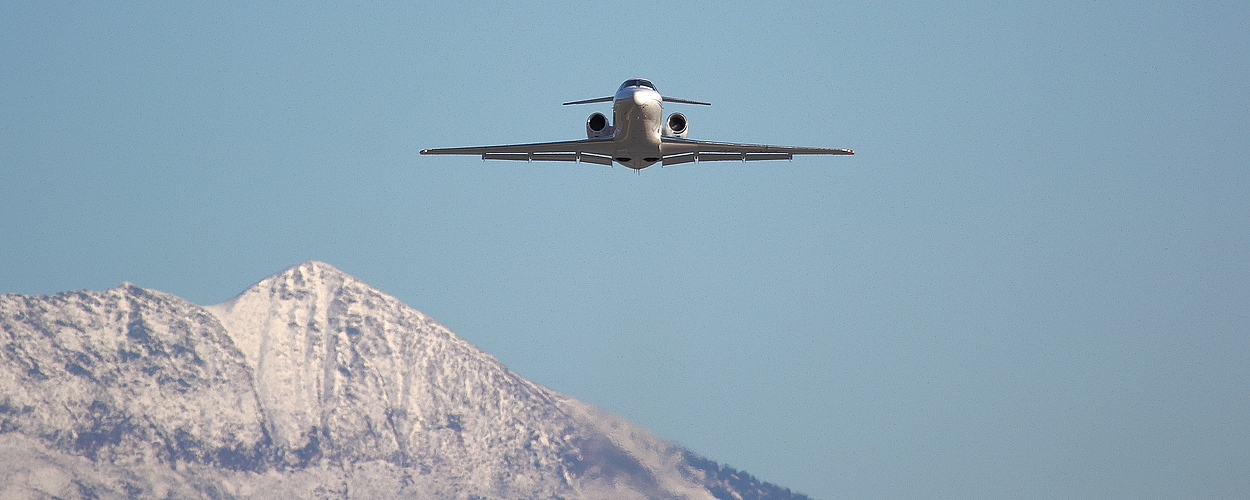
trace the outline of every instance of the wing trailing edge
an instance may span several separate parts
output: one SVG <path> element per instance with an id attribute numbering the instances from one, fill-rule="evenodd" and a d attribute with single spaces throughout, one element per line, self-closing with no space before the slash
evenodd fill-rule
<path id="1" fill-rule="evenodd" d="M 848 149 L 816 148 L 735 143 L 693 140 L 676 137 L 665 136 L 660 139 L 665 165 L 695 161 L 746 161 L 792 159 L 793 155 L 853 155 L 855 151 Z"/>
<path id="2" fill-rule="evenodd" d="M 452 148 L 424 149 L 419 153 L 425 155 L 480 155 L 483 160 L 546 161 L 565 161 L 611 165 L 615 147 L 612 136 L 599 138 L 540 143 Z"/>

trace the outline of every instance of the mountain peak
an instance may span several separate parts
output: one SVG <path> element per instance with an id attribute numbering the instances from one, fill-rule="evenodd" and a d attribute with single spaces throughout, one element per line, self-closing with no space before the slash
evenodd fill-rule
<path id="1" fill-rule="evenodd" d="M 245 294 L 254 290 L 278 286 L 290 293 L 295 293 L 325 291 L 329 292 L 349 282 L 354 282 L 364 285 L 361 281 L 329 264 L 324 262 L 312 260 L 298 264 L 265 279 L 252 286 Z"/>
<path id="2" fill-rule="evenodd" d="M 275 276 L 285 276 L 289 275 L 293 277 L 302 276 L 306 276 L 310 278 L 333 279 L 347 278 L 356 279 L 332 265 L 325 262 L 314 260 L 309 260 L 290 267 L 285 270 L 274 275 Z"/>
<path id="3" fill-rule="evenodd" d="M 597 498 L 630 499 L 795 498 L 791 494 L 705 460 L 621 418 L 528 381 L 417 310 L 324 262 L 308 261 L 268 277 L 226 303 L 200 307 L 175 296 L 125 283 L 105 292 L 70 292 L 49 296 L 0 295 L 0 330 L 10 338 L 0 367 L 0 497 L 7 497 L 3 478 L 72 477 L 50 488 L 42 483 L 22 487 L 56 496 L 74 496 L 68 485 L 77 483 L 80 497 L 199 497 L 378 498 Z"/>

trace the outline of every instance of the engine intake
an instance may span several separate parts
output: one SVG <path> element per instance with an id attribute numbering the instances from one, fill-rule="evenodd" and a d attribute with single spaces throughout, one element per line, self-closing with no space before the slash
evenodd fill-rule
<path id="1" fill-rule="evenodd" d="M 603 113 L 593 113 L 588 118 L 586 122 L 586 130 L 588 138 L 606 137 L 612 135 L 614 130 L 613 126 L 609 125 L 607 118 Z"/>
<path id="2" fill-rule="evenodd" d="M 664 125 L 664 135 L 674 137 L 686 138 L 688 133 L 688 123 L 686 117 L 681 113 L 675 112 L 670 114 Z"/>

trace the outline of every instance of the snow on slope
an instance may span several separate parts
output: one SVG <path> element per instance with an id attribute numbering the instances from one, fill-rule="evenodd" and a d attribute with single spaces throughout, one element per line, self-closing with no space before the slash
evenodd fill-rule
<path id="1" fill-rule="evenodd" d="M 265 279 L 231 301 L 203 308 L 171 295 L 126 284 L 104 292 L 68 292 L 49 297 L 0 296 L 0 325 L 4 347 L 0 364 L 0 497 L 123 498 L 199 497 L 204 498 L 648 498 L 681 499 L 805 498 L 707 461 L 619 417 L 527 381 L 425 315 L 329 265 L 310 261 Z"/>
<path id="2" fill-rule="evenodd" d="M 644 463 L 618 446 L 589 419 L 585 405 L 526 380 L 415 309 L 322 262 L 307 262 L 264 280 L 230 302 L 208 307 L 221 321 L 253 369 L 260 401 L 273 426 L 271 433 L 276 443 L 292 450 L 327 444 L 335 451 L 322 455 L 321 460 L 383 460 L 444 476 L 481 494 L 531 494 L 537 490 L 563 495 L 585 488 L 621 487 L 649 494 L 667 493 L 695 498 L 712 498 L 688 480 L 658 479 L 662 462 Z M 673 448 L 651 437 L 651 448 Z M 651 454 L 652 462 L 663 455 Z"/>

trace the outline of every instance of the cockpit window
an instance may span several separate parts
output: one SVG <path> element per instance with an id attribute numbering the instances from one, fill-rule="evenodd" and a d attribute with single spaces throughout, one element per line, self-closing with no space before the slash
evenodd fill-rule
<path id="1" fill-rule="evenodd" d="M 645 79 L 631 79 L 622 84 L 621 88 L 640 87 L 645 87 L 654 90 L 658 91 L 652 83 Z"/>

